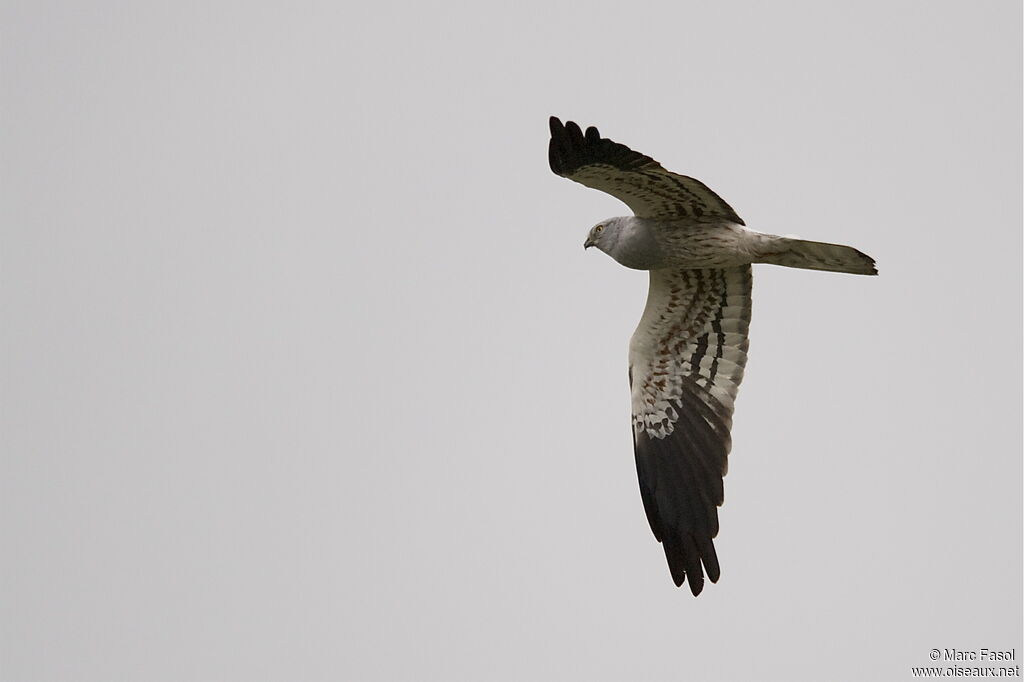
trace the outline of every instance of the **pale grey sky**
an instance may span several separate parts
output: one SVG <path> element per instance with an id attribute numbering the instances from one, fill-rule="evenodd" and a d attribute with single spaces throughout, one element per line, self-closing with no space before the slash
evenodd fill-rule
<path id="1" fill-rule="evenodd" d="M 886 2 L 701 2 L 415 6 L 411 3 L 4 3 L 0 12 L 0 344 L 0 679 L 7 680 L 906 680 L 933 648 L 1021 648 L 1021 5 L 1017 2 Z M 580 246 L 591 224 L 628 210 L 613 199 L 551 175 L 546 165 L 547 117 L 552 114 L 590 126 L 709 184 L 756 230 L 851 244 L 878 259 L 878 279 L 755 266 L 750 361 L 737 406 L 718 548 L 723 576 L 697 599 L 674 587 L 639 500 L 629 430 L 625 347 L 642 310 L 647 278 Z"/>

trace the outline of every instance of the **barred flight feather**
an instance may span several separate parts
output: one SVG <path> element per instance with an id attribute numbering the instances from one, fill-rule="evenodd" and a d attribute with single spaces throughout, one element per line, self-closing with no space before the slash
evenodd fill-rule
<path id="1" fill-rule="evenodd" d="M 699 594 L 704 584 L 702 565 L 712 583 L 718 580 L 720 571 L 712 540 L 718 534 L 718 508 L 724 500 L 723 483 L 731 441 L 729 433 L 734 404 L 746 362 L 751 304 L 751 267 L 747 265 L 721 269 L 667 269 L 651 271 L 647 305 L 630 345 L 630 375 L 632 399 L 634 447 L 641 494 L 651 529 L 663 545 L 673 579 L 678 586 L 686 579 L 694 595 Z"/>
<path id="2" fill-rule="evenodd" d="M 717 217 L 740 225 L 745 224 L 730 206 L 702 182 L 694 178 L 667 171 L 655 160 L 624 145 L 602 137 L 595 127 L 588 127 L 585 134 L 576 123 L 569 121 L 564 124 L 556 117 L 551 117 L 549 123 L 551 134 L 549 145 L 549 165 L 554 173 L 607 193 L 624 202 L 637 216 L 662 219 Z"/>

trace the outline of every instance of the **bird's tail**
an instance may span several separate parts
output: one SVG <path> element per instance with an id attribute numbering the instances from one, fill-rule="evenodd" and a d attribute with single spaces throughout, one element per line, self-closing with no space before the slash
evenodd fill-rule
<path id="1" fill-rule="evenodd" d="M 777 237 L 771 241 L 770 246 L 755 262 L 775 264 L 788 267 L 866 275 L 878 275 L 874 260 L 860 251 L 848 246 L 783 237 Z"/>

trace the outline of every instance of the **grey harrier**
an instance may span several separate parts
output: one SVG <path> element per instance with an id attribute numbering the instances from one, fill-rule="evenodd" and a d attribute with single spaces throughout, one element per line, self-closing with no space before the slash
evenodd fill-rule
<path id="1" fill-rule="evenodd" d="M 651 272 L 646 308 L 630 343 L 629 360 L 634 448 L 641 495 L 651 529 L 664 548 L 673 580 L 678 587 L 686 580 L 695 596 L 703 590 L 705 570 L 712 583 L 719 579 L 720 569 L 713 542 L 719 530 L 717 507 L 722 504 L 734 402 L 746 362 L 751 304 L 751 263 L 766 263 L 797 268 L 867 275 L 878 274 L 873 259 L 851 247 L 776 236 L 748 230 L 733 209 L 699 180 L 667 171 L 653 159 L 603 137 L 592 126 L 584 133 L 577 124 L 550 118 L 549 164 L 554 173 L 619 198 L 635 215 L 604 220 L 591 229 L 583 246 L 598 248 L 626 267 Z"/>

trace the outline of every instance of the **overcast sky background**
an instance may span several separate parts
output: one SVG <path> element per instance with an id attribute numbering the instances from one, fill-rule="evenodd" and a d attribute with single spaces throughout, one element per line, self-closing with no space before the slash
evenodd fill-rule
<path id="1" fill-rule="evenodd" d="M 1021 6 L 1019 2 L 520 3 L 515 10 L 474 3 L 84 3 L 4 2 L 0 11 L 0 319 L 0 540 L 0 678 L 6 680 L 903 680 L 938 647 L 1021 649 L 1021 183 Z M 750 360 L 737 408 L 718 546 L 723 578 L 697 598 L 675 587 L 641 508 L 630 441 L 625 351 L 646 297 L 647 278 L 581 246 L 591 224 L 628 211 L 614 199 L 552 175 L 546 166 L 547 118 L 553 114 L 588 125 L 712 186 L 756 230 L 851 244 L 878 259 L 878 279 L 756 266 Z"/>

